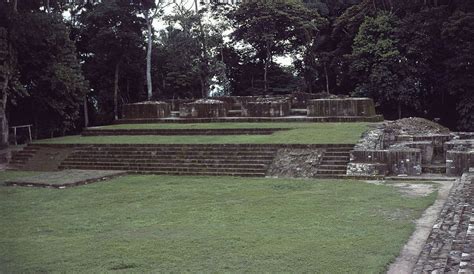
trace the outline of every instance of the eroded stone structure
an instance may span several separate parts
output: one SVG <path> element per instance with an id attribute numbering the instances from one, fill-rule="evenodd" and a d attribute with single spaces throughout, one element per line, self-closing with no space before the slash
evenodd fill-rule
<path id="1" fill-rule="evenodd" d="M 374 104 L 372 99 L 368 98 L 331 98 L 329 99 L 320 99 L 310 100 L 308 106 L 308 116 L 321 117 L 352 117 L 356 116 L 369 117 L 376 115 Z"/>
<path id="2" fill-rule="evenodd" d="M 285 99 L 277 100 L 261 99 L 251 102 L 247 102 L 242 104 L 242 116 L 247 117 L 278 117 L 289 116 L 291 107 L 291 102 Z"/>
<path id="3" fill-rule="evenodd" d="M 148 101 L 146 102 L 142 102 L 130 104 L 123 105 L 123 109 L 122 114 L 124 119 L 139 119 L 160 118 L 164 118 L 170 116 L 171 108 L 170 104 L 164 102 L 158 101 Z"/>
<path id="4" fill-rule="evenodd" d="M 217 100 L 206 99 L 202 99 L 191 103 L 180 104 L 179 116 L 182 118 L 210 118 L 227 117 L 228 107 L 223 101 Z"/>
<path id="5" fill-rule="evenodd" d="M 444 174 L 450 176 L 460 176 L 474 166 L 474 134 L 468 133 L 454 133 L 440 127 L 436 130 L 436 125 L 429 121 L 419 118 L 408 118 L 422 124 L 407 130 L 393 122 L 382 124 L 366 133 L 351 153 L 351 158 L 347 170 L 347 175 L 364 176 L 387 175 L 419 175 L 423 173 L 431 173 Z M 427 122 L 427 126 L 422 125 Z"/>

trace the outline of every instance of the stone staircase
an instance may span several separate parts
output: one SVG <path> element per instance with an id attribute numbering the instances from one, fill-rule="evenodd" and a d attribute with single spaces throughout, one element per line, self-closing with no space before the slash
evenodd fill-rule
<path id="1" fill-rule="evenodd" d="M 252 145 L 90 145 L 77 147 L 60 165 L 59 169 L 127 170 L 131 172 L 176 175 L 199 175 L 240 176 L 263 177 L 276 154 L 277 148 L 272 146 Z"/>
<path id="2" fill-rule="evenodd" d="M 350 158 L 350 152 L 354 146 L 342 145 L 340 146 L 327 148 L 323 154 L 320 164 L 317 171 L 317 175 L 323 175 L 327 177 L 333 176 L 338 177 L 346 174 L 347 166 L 349 162 Z"/>
<path id="3" fill-rule="evenodd" d="M 13 169 L 22 169 L 28 162 L 37 152 L 40 148 L 40 147 L 29 145 L 20 150 L 12 152 L 11 158 L 9 162 L 9 167 Z"/>

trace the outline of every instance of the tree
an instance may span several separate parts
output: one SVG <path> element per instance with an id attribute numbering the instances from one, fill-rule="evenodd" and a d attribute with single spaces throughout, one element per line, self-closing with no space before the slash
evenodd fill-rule
<path id="1" fill-rule="evenodd" d="M 446 66 L 445 77 L 442 78 L 445 84 L 443 87 L 449 90 L 450 94 L 458 99 L 456 107 L 459 117 L 457 125 L 459 129 L 466 130 L 474 130 L 474 95 L 473 97 L 474 86 L 474 12 L 469 12 L 457 11 L 443 24 L 442 33 L 442 38 L 445 43 L 447 56 L 444 62 Z"/>
<path id="2" fill-rule="evenodd" d="M 351 62 L 350 67 L 350 72 L 353 80 L 357 83 L 355 93 L 359 95 L 369 96 L 375 99 L 377 103 L 383 105 L 387 108 L 394 104 L 397 106 L 398 117 L 402 118 L 402 107 L 406 106 L 414 108 L 418 108 L 419 81 L 412 76 L 411 68 L 407 63 L 407 58 L 401 54 L 397 47 L 398 42 L 395 36 L 397 17 L 388 12 L 380 12 L 374 17 L 366 17 L 359 29 L 354 41 L 353 50 L 352 54 L 348 57 Z"/>
<path id="3" fill-rule="evenodd" d="M 20 111 L 15 120 L 19 121 L 23 119 L 33 121 L 38 135 L 48 132 L 50 136 L 55 132 L 62 134 L 75 127 L 75 123 L 79 117 L 79 107 L 85 94 L 88 90 L 88 86 L 82 74 L 79 63 L 76 57 L 76 50 L 74 44 L 69 38 L 69 33 L 61 17 L 52 14 L 40 13 L 26 13 L 13 17 L 10 25 L 11 37 L 11 42 L 17 53 L 19 75 L 19 81 L 26 91 L 28 96 L 18 100 L 18 111 L 25 108 L 32 111 L 27 113 Z"/>
<path id="4" fill-rule="evenodd" d="M 311 11 L 298 4 L 282 2 L 268 3 L 254 2 L 241 5 L 235 12 L 230 13 L 229 17 L 234 23 L 235 31 L 231 34 L 236 42 L 246 42 L 255 50 L 255 57 L 262 61 L 264 71 L 263 76 L 263 87 L 264 93 L 267 93 L 269 88 L 268 81 L 268 75 L 269 69 L 273 61 L 273 56 L 296 52 L 309 46 L 319 29 L 326 21 L 315 11 Z"/>
<path id="5" fill-rule="evenodd" d="M 118 119 L 119 115 L 119 92 L 121 73 L 127 65 L 135 62 L 141 58 L 143 44 L 142 31 L 144 27 L 144 20 L 137 16 L 138 10 L 136 6 L 126 1 L 116 0 L 107 0 L 95 6 L 81 17 L 83 28 L 81 32 L 81 37 L 79 42 L 87 67 L 95 66 L 95 70 L 105 64 L 105 68 L 100 69 L 101 73 L 109 73 L 113 75 L 113 106 L 114 119 Z M 98 89 L 103 92 L 102 87 Z"/>

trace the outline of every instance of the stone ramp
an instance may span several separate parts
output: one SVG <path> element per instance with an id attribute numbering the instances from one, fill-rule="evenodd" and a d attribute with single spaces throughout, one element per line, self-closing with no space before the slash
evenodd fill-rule
<path id="1" fill-rule="evenodd" d="M 85 136 L 106 136 L 129 135 L 163 135 L 167 136 L 172 135 L 270 135 L 278 131 L 289 130 L 289 128 L 251 128 L 229 129 L 111 129 L 91 128 L 83 130 L 82 135 Z"/>
<path id="2" fill-rule="evenodd" d="M 44 187 L 53 188 L 63 188 L 88 184 L 106 180 L 108 179 L 127 174 L 123 171 L 91 170 L 62 170 L 64 171 L 47 172 L 43 172 L 36 175 L 17 178 L 16 179 L 5 182 L 5 185 L 10 186 Z"/>
<path id="3" fill-rule="evenodd" d="M 53 171 L 58 170 L 59 165 L 63 160 L 67 158 L 72 151 L 72 148 L 68 147 L 45 147 L 32 145 L 28 145 L 22 150 L 14 152 L 11 159 L 9 163 L 10 168 L 17 169 L 25 170 L 42 171 Z"/>

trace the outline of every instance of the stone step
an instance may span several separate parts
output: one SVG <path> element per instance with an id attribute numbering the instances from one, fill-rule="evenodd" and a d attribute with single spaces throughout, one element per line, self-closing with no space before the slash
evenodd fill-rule
<path id="1" fill-rule="evenodd" d="M 324 155 L 323 154 L 322 159 L 333 160 L 345 160 L 349 161 L 350 157 L 350 155 L 338 155 L 334 156 L 330 155 Z"/>
<path id="2" fill-rule="evenodd" d="M 159 167 L 157 168 L 141 166 L 131 167 L 112 165 L 60 165 L 59 169 L 91 169 L 110 170 L 145 171 L 168 172 L 201 172 L 224 173 L 265 173 L 267 169 L 255 168 L 213 168 L 191 167 L 182 168 L 180 167 Z"/>
<path id="3" fill-rule="evenodd" d="M 63 163 L 78 162 L 89 162 L 93 163 L 108 162 L 117 162 L 138 163 L 136 164 L 145 163 L 156 163 L 179 164 L 192 164 L 196 163 L 203 164 L 211 164 L 215 163 L 224 164 L 239 164 L 243 163 L 248 164 L 268 164 L 272 162 L 271 159 L 260 160 L 250 159 L 231 159 L 227 158 L 217 159 L 201 158 L 203 159 L 191 159 L 187 158 L 179 159 L 168 159 L 152 158 L 148 159 L 138 158 L 105 158 L 80 158 L 70 157 L 63 161 Z"/>
<path id="4" fill-rule="evenodd" d="M 265 159 L 269 159 L 274 157 L 275 153 L 254 153 L 250 152 L 244 153 L 227 153 L 205 152 L 178 152 L 172 153 L 168 152 L 164 153 L 140 152 L 133 153 L 129 152 L 76 152 L 72 154 L 71 153 L 71 157 L 85 158 L 96 157 L 106 157 L 139 158 L 161 158 L 165 159 L 180 158 L 218 158 L 231 158 L 244 159 L 248 158 L 252 159 L 254 158 L 258 159 L 262 158 Z"/>
<path id="5" fill-rule="evenodd" d="M 106 147 L 98 148 L 93 147 L 89 148 L 78 148 L 74 150 L 77 152 L 92 152 L 97 151 L 120 152 L 156 152 L 192 152 L 199 152 L 203 151 L 208 152 L 231 153 L 232 152 L 243 152 L 274 153 L 277 149 L 269 148 L 254 148 L 256 149 L 248 148 L 239 148 L 231 147 L 227 148 L 223 147 L 218 147 L 214 148 L 208 147 L 201 148 L 197 147 L 178 147 L 174 148 L 172 147 L 168 148 L 164 147 L 122 147 L 124 148 L 119 147 L 115 148 L 111 147 Z"/>
<path id="6" fill-rule="evenodd" d="M 327 165 L 342 165 L 346 166 L 349 162 L 348 158 L 347 160 L 337 160 L 323 159 L 320 163 L 320 164 Z"/>
<path id="7" fill-rule="evenodd" d="M 346 174 L 346 170 L 330 170 L 322 169 L 318 169 L 316 173 L 319 174 L 340 174 L 342 175 Z"/>
<path id="8" fill-rule="evenodd" d="M 255 173 L 249 172 L 242 173 L 234 172 L 176 172 L 156 171 L 132 171 L 128 173 L 146 174 L 165 175 L 193 176 L 225 176 L 246 177 L 265 177 L 266 173 L 262 172 L 253 172 Z"/>
<path id="9" fill-rule="evenodd" d="M 178 164 L 162 163 L 157 163 L 153 162 L 149 163 L 118 162 L 111 162 L 107 161 L 97 162 L 91 162 L 69 161 L 65 161 L 60 165 L 65 166 L 69 165 L 84 166 L 93 166 L 97 165 L 104 166 L 120 166 L 133 168 L 137 167 L 164 168 L 224 168 L 262 169 L 266 169 L 268 165 L 264 164 L 248 164 L 244 163 L 232 164 L 210 163 L 182 163 Z"/>
<path id="10" fill-rule="evenodd" d="M 87 153 L 74 153 L 70 156 L 75 157 L 109 157 L 138 158 L 188 158 L 192 158 L 196 157 L 200 158 L 204 157 L 209 158 L 258 158 L 262 157 L 266 159 L 274 157 L 275 153 L 225 153 L 203 152 L 193 152 L 157 153 L 156 154 L 143 152 L 144 153 L 131 153 L 123 152 L 119 153 L 95 152 L 91 152 Z"/>
<path id="11" fill-rule="evenodd" d="M 329 170 L 344 170 L 344 172 L 347 168 L 347 166 L 345 165 L 328 165 L 323 164 L 319 165 L 318 169 Z"/>
<path id="12" fill-rule="evenodd" d="M 186 163 L 214 163 L 218 162 L 223 163 L 247 163 L 264 164 L 272 162 L 273 158 L 249 158 L 221 157 L 217 158 L 203 157 L 191 157 L 187 158 L 185 157 L 181 158 L 173 157 L 166 158 L 160 157 L 146 157 L 141 158 L 127 157 L 128 158 L 120 157 L 76 157 L 72 156 L 74 157 L 68 157 L 65 161 L 95 162 L 105 161 L 116 162 L 126 162 L 145 163 L 149 162 L 177 164 Z"/>
<path id="13" fill-rule="evenodd" d="M 349 152 L 339 151 L 330 152 L 326 151 L 325 153 L 324 151 L 323 157 L 328 156 L 343 156 L 350 157 L 350 153 Z"/>

